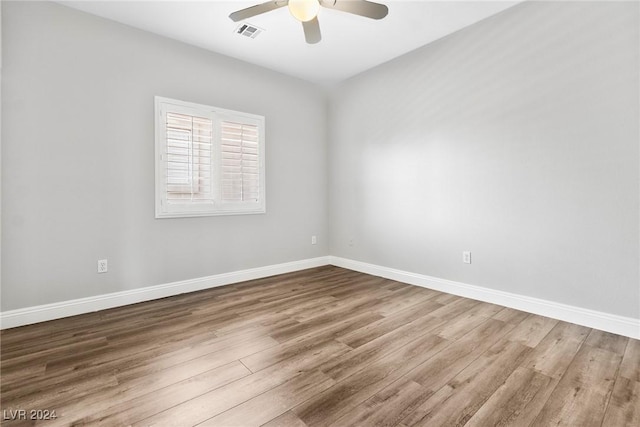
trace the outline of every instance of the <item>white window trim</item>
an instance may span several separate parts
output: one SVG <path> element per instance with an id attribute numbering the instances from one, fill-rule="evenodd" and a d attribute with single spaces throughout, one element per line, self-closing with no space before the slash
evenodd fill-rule
<path id="1" fill-rule="evenodd" d="M 156 96 L 155 101 L 155 203 L 155 219 L 231 215 L 262 214 L 266 213 L 265 156 L 265 118 L 262 116 L 194 103 Z M 166 125 L 163 112 L 166 105 L 171 105 L 171 112 L 177 112 L 196 109 L 200 112 L 206 112 L 213 122 L 213 173 L 215 177 L 212 183 L 214 200 L 209 202 L 193 203 L 188 204 L 168 203 L 166 196 L 165 171 L 165 163 L 163 159 L 166 143 Z M 222 172 L 221 151 L 221 124 L 223 120 L 236 121 L 240 120 L 244 123 L 258 126 L 259 188 L 259 202 L 225 202 L 221 200 L 221 176 Z"/>

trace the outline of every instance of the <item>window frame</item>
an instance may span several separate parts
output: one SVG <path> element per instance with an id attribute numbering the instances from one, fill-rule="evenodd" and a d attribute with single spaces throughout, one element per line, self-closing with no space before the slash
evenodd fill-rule
<path id="1" fill-rule="evenodd" d="M 231 215 L 262 214 L 266 213 L 265 186 L 265 117 L 258 115 L 163 97 L 155 96 L 154 102 L 155 126 L 155 219 Z M 212 122 L 211 171 L 211 185 L 213 200 L 196 202 L 190 201 L 183 203 L 173 201 L 169 202 L 167 198 L 166 165 L 165 157 L 167 150 L 166 113 L 172 113 L 211 118 Z M 258 141 L 259 191 L 258 201 L 222 201 L 222 146 L 221 137 L 223 121 L 230 121 L 255 126 L 258 130 Z"/>

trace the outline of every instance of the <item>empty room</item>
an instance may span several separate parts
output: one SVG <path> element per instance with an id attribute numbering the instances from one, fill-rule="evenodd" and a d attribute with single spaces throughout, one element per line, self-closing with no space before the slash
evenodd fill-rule
<path id="1" fill-rule="evenodd" d="M 640 1 L 419 1 L 385 0 L 167 1 L 151 0 L 1 1 L 0 233 L 0 423 L 4 426 L 282 426 L 305 427 L 396 426 L 603 426 L 640 426 Z"/>

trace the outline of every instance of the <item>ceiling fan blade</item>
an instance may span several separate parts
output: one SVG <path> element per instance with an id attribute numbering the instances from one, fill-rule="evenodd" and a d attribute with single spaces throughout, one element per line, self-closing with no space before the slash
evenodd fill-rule
<path id="1" fill-rule="evenodd" d="M 235 22 L 236 22 L 258 15 L 280 8 L 287 5 L 289 3 L 285 0 L 279 0 L 277 1 L 271 1 L 233 12 L 228 17 Z"/>
<path id="2" fill-rule="evenodd" d="M 302 22 L 303 27 L 305 36 L 305 39 L 308 44 L 313 44 L 318 43 L 321 39 L 321 35 L 319 23 L 317 16 L 315 18 L 311 20 L 306 22 Z"/>
<path id="3" fill-rule="evenodd" d="M 373 19 L 381 19 L 388 15 L 388 7 L 385 5 L 365 0 L 322 0 L 321 5 L 325 7 Z"/>

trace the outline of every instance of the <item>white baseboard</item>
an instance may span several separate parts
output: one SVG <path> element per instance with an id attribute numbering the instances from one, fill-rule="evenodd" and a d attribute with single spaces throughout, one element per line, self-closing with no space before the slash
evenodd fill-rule
<path id="1" fill-rule="evenodd" d="M 0 329 L 4 329 L 51 320 L 117 307 L 215 287 L 297 271 L 329 264 L 329 256 L 309 259 L 267 266 L 226 273 L 210 276 L 124 291 L 49 304 L 13 310 L 0 313 Z"/>
<path id="2" fill-rule="evenodd" d="M 334 256 L 330 256 L 330 264 L 341 267 L 410 284 L 512 308 L 576 324 L 633 338 L 640 339 L 640 319 L 620 316 L 550 301 L 482 287 L 438 278 L 380 266 Z"/>
<path id="3" fill-rule="evenodd" d="M 460 296 L 504 306 L 593 328 L 633 338 L 640 339 L 640 319 L 619 316 L 545 300 L 419 274 L 333 256 L 321 257 L 255 268 L 113 293 L 67 301 L 13 310 L 0 313 L 0 329 L 4 329 L 87 313 L 211 288 L 330 264 L 340 267 Z"/>

